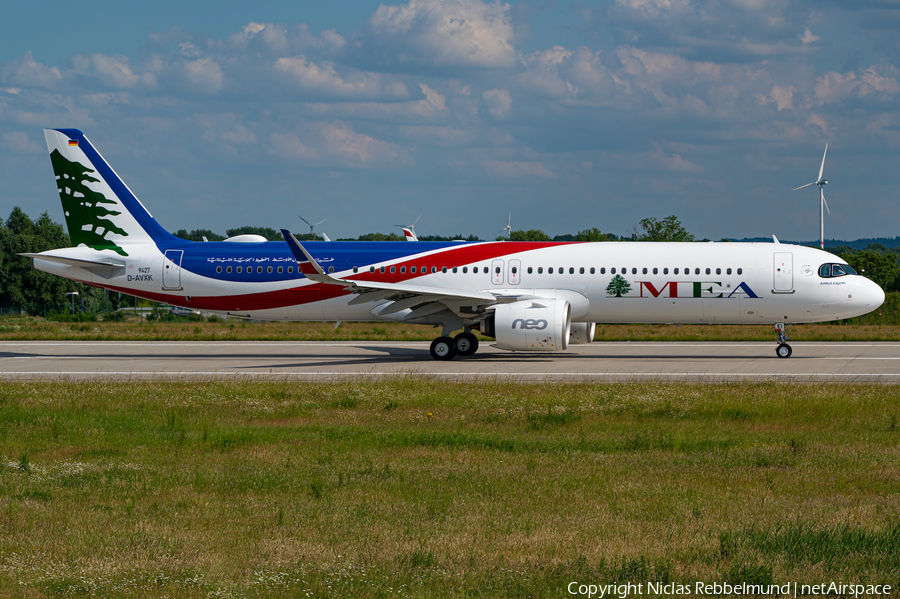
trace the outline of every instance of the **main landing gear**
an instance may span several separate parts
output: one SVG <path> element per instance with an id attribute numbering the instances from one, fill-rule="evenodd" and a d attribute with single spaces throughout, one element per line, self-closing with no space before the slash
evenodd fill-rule
<path id="1" fill-rule="evenodd" d="M 479 342 L 476 336 L 468 331 L 464 331 L 453 338 L 446 336 L 442 336 L 435 339 L 432 343 L 430 349 L 431 356 L 437 360 L 452 360 L 456 355 L 465 356 L 473 355 L 478 349 Z"/>
<path id="2" fill-rule="evenodd" d="M 792 354 L 792 349 L 790 345 L 786 343 L 789 339 L 786 335 L 787 330 L 793 325 L 789 324 L 785 329 L 785 323 L 775 323 L 775 331 L 778 337 L 779 344 L 776 349 L 776 355 L 780 358 L 789 358 Z"/>

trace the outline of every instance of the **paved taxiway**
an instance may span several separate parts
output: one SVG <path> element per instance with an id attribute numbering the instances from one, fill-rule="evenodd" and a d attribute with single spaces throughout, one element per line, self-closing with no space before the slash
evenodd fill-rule
<path id="1" fill-rule="evenodd" d="M 483 344 L 477 355 L 441 363 L 430 358 L 428 342 L 110 342 L 0 341 L 0 379 L 114 379 L 157 378 L 176 379 L 247 378 L 333 380 L 349 378 L 380 378 L 393 375 L 421 375 L 459 380 L 474 380 L 487 377 L 511 380 L 585 380 L 608 381 L 659 379 L 666 380 L 763 380 L 770 379 L 807 381 L 900 382 L 900 343 L 851 343 L 801 342 L 793 344 L 793 357 L 781 360 L 774 355 L 775 343 L 719 342 L 612 342 L 573 346 L 565 353 L 551 354 L 505 352 Z"/>

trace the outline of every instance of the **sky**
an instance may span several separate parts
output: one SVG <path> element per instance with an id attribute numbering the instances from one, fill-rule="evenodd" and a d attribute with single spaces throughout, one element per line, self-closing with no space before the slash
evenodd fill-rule
<path id="1" fill-rule="evenodd" d="M 218 231 L 248 225 L 307 231 L 299 214 L 333 238 L 394 231 L 418 218 L 418 234 L 498 236 L 510 213 L 512 229 L 541 229 L 553 236 L 595 227 L 604 232 L 630 235 L 642 218 L 676 215 L 697 238 L 777 237 L 808 240 L 818 239 L 819 205 L 817 188 L 791 189 L 816 180 L 826 142 L 826 238 L 894 237 L 900 235 L 900 8 L 899 0 L 696 0 L 519 1 L 443 0 L 309 2 L 159 1 L 138 3 L 100 0 L 87 4 L 56 1 L 8 3 L 0 27 L 0 217 L 18 205 L 34 217 L 45 211 L 63 223 L 42 128 L 80 128 L 160 223 L 169 230 L 204 228 Z"/>

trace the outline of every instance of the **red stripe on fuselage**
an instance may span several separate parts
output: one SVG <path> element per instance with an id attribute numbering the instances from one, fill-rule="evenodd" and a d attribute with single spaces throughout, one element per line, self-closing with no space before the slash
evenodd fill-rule
<path id="1" fill-rule="evenodd" d="M 202 310 L 229 312 L 241 312 L 274 309 L 326 300 L 348 294 L 342 286 L 326 284 L 313 284 L 287 289 L 238 295 L 220 296 L 192 296 L 189 302 L 184 295 L 176 295 L 112 286 L 101 286 L 107 289 L 163 303 L 167 303 Z"/>
<path id="2" fill-rule="evenodd" d="M 150 300 L 203 310 L 231 312 L 239 312 L 274 309 L 326 300 L 351 294 L 339 285 L 317 283 L 279 290 L 221 296 L 192 296 L 189 302 L 185 296 L 93 283 L 96 286 Z M 572 242 L 496 242 L 465 244 L 394 263 L 397 272 L 391 274 L 388 266 L 383 274 L 377 269 L 373 274 L 367 271 L 344 277 L 348 280 L 397 283 L 407 281 L 431 274 L 431 268 L 435 267 L 440 274 L 442 267 L 452 268 L 522 252 L 564 245 Z M 249 285 L 263 285 L 271 282 L 240 282 L 236 287 L 245 289 Z M 311 270 L 311 265 L 306 262 L 297 264 L 299 269 L 302 265 Z M 413 265 L 418 271 L 415 275 L 408 271 Z M 406 273 L 399 272 L 404 265 L 407 269 Z M 489 278 L 483 287 L 487 287 L 491 284 Z M 428 273 L 422 273 L 421 267 L 425 267 Z"/>
<path id="3" fill-rule="evenodd" d="M 349 280 L 396 283 L 408 281 L 427 274 L 431 274 L 431 267 L 436 268 L 439 274 L 444 266 L 449 269 L 482 261 L 494 259 L 512 254 L 569 244 L 574 242 L 495 242 L 466 244 L 442 250 L 431 254 L 426 254 L 393 263 L 385 269 L 382 274 L 377 267 L 374 273 L 366 271 L 343 278 Z M 413 265 L 418 269 L 414 275 L 408 271 Z M 400 267 L 406 267 L 407 273 L 400 273 Z M 390 266 L 397 268 L 395 273 L 390 272 Z M 421 267 L 426 267 L 427 273 L 421 272 Z"/>

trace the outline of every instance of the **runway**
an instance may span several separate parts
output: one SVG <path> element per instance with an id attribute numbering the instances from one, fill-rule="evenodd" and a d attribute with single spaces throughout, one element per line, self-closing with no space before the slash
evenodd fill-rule
<path id="1" fill-rule="evenodd" d="M 197 380 L 224 379 L 321 380 L 376 379 L 394 376 L 423 376 L 458 381 L 488 379 L 529 382 L 540 381 L 590 381 L 681 380 L 692 381 L 775 380 L 897 383 L 900 379 L 900 343 L 846 343 L 810 342 L 793 344 L 793 357 L 781 360 L 774 355 L 775 343 L 732 342 L 608 342 L 571 346 L 568 351 L 556 354 L 507 352 L 483 344 L 476 355 L 447 362 L 432 361 L 426 342 L 124 342 L 0 341 L 0 379 L 154 379 Z"/>

